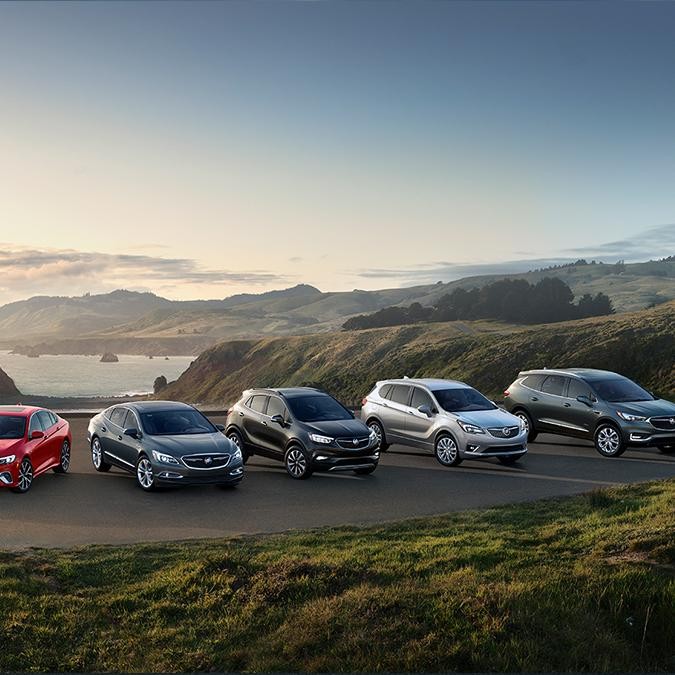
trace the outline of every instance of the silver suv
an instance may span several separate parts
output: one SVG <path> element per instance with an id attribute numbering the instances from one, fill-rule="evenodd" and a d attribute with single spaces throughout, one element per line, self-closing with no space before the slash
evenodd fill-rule
<path id="1" fill-rule="evenodd" d="M 499 408 L 476 390 L 464 383 L 452 380 L 403 378 L 378 382 L 373 390 L 362 402 L 361 418 L 378 438 L 380 451 L 386 451 L 390 444 L 399 443 L 432 451 L 443 466 L 456 466 L 464 459 L 478 459 L 495 457 L 503 464 L 512 464 L 527 452 L 527 431 L 522 420 Z"/>

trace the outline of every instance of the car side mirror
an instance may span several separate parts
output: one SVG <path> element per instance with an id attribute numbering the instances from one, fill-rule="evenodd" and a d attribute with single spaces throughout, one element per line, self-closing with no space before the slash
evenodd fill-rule
<path id="1" fill-rule="evenodd" d="M 214 424 L 215 427 L 218 431 L 223 432 L 225 431 L 225 426 L 221 424 Z"/>
<path id="2" fill-rule="evenodd" d="M 584 395 L 580 395 L 575 399 L 579 402 L 584 404 L 588 406 L 592 406 L 593 403 L 590 397 Z"/>
<path id="3" fill-rule="evenodd" d="M 128 428 L 124 430 L 123 434 L 132 438 L 137 439 L 139 438 L 139 433 L 138 429 L 134 428 Z"/>
<path id="4" fill-rule="evenodd" d="M 428 417 L 432 417 L 433 413 L 432 409 L 429 405 L 425 404 L 424 404 L 422 405 L 421 405 L 417 408 L 418 412 L 427 416 Z"/>
<path id="5" fill-rule="evenodd" d="M 32 440 L 44 438 L 45 435 L 43 431 L 36 430 L 30 433 L 30 440 Z"/>
<path id="6" fill-rule="evenodd" d="M 284 418 L 281 414 L 278 414 L 274 415 L 270 418 L 272 422 L 279 424 L 280 426 L 284 426 L 285 422 Z"/>

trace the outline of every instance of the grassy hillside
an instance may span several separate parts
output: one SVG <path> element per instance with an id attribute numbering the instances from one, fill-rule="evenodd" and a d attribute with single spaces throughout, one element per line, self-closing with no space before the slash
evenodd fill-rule
<path id="1" fill-rule="evenodd" d="M 4 636 L 0 659 L 1 671 L 246 671 L 316 672 L 499 671 L 650 672 L 675 670 L 675 548 L 672 535 L 675 525 L 675 480 L 595 492 L 584 496 L 535 502 L 367 528 L 344 528 L 199 543 L 0 552 L 0 632 Z"/>
<path id="2" fill-rule="evenodd" d="M 322 387 L 349 403 L 359 402 L 377 380 L 405 375 L 455 378 L 469 382 L 491 396 L 499 396 L 520 370 L 532 367 L 562 367 L 585 366 L 619 371 L 663 395 L 675 398 L 675 301 L 649 310 L 606 317 L 526 328 L 483 322 L 452 322 L 282 338 L 225 342 L 204 352 L 179 379 L 162 392 L 162 396 L 189 401 L 229 404 L 248 387 L 312 384 Z"/>

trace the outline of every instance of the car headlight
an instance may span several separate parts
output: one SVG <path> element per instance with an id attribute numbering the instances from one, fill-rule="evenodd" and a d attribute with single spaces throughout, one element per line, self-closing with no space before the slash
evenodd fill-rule
<path id="1" fill-rule="evenodd" d="M 646 421 L 647 418 L 644 416 L 636 415 L 619 411 L 617 411 L 617 415 L 624 420 L 630 422 L 641 422 Z"/>
<path id="2" fill-rule="evenodd" d="M 155 460 L 159 462 L 168 464 L 177 465 L 179 464 L 178 460 L 174 457 L 164 453 L 153 450 L 152 454 Z"/>
<path id="3" fill-rule="evenodd" d="M 482 428 L 476 425 L 460 420 L 457 421 L 462 430 L 470 434 L 483 434 L 486 432 Z"/>
<path id="4" fill-rule="evenodd" d="M 328 444 L 332 443 L 334 439 L 330 437 L 318 434 L 309 434 L 310 439 L 314 442 L 322 444 Z"/>
<path id="5" fill-rule="evenodd" d="M 0 457 L 0 465 L 4 465 L 13 463 L 16 459 L 16 455 L 7 455 L 9 456 Z"/>
<path id="6" fill-rule="evenodd" d="M 231 457 L 236 460 L 237 459 L 243 459 L 243 456 L 241 450 L 238 446 L 234 445 L 234 452 L 232 452 Z"/>

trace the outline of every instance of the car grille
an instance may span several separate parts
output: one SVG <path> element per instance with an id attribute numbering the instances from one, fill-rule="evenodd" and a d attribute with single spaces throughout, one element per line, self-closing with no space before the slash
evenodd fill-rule
<path id="1" fill-rule="evenodd" d="M 369 443 L 369 437 L 364 437 L 362 438 L 340 438 L 336 439 L 339 446 L 344 449 L 351 450 L 355 450 L 362 449 L 367 447 Z"/>
<path id="2" fill-rule="evenodd" d="M 491 435 L 498 438 L 511 438 L 517 436 L 519 432 L 519 426 L 508 426 L 510 427 L 489 428 L 488 430 Z"/>
<path id="3" fill-rule="evenodd" d="M 205 470 L 222 468 L 227 466 L 231 458 L 230 454 L 196 454 L 182 457 L 182 460 L 187 467 L 194 469 L 200 469 Z"/>
<path id="4" fill-rule="evenodd" d="M 653 426 L 658 429 L 667 430 L 675 430 L 675 416 L 671 417 L 651 418 L 650 421 Z"/>
<path id="5" fill-rule="evenodd" d="M 485 452 L 498 454 L 516 452 L 522 451 L 526 448 L 522 445 L 505 445 L 491 446 L 486 448 Z"/>

